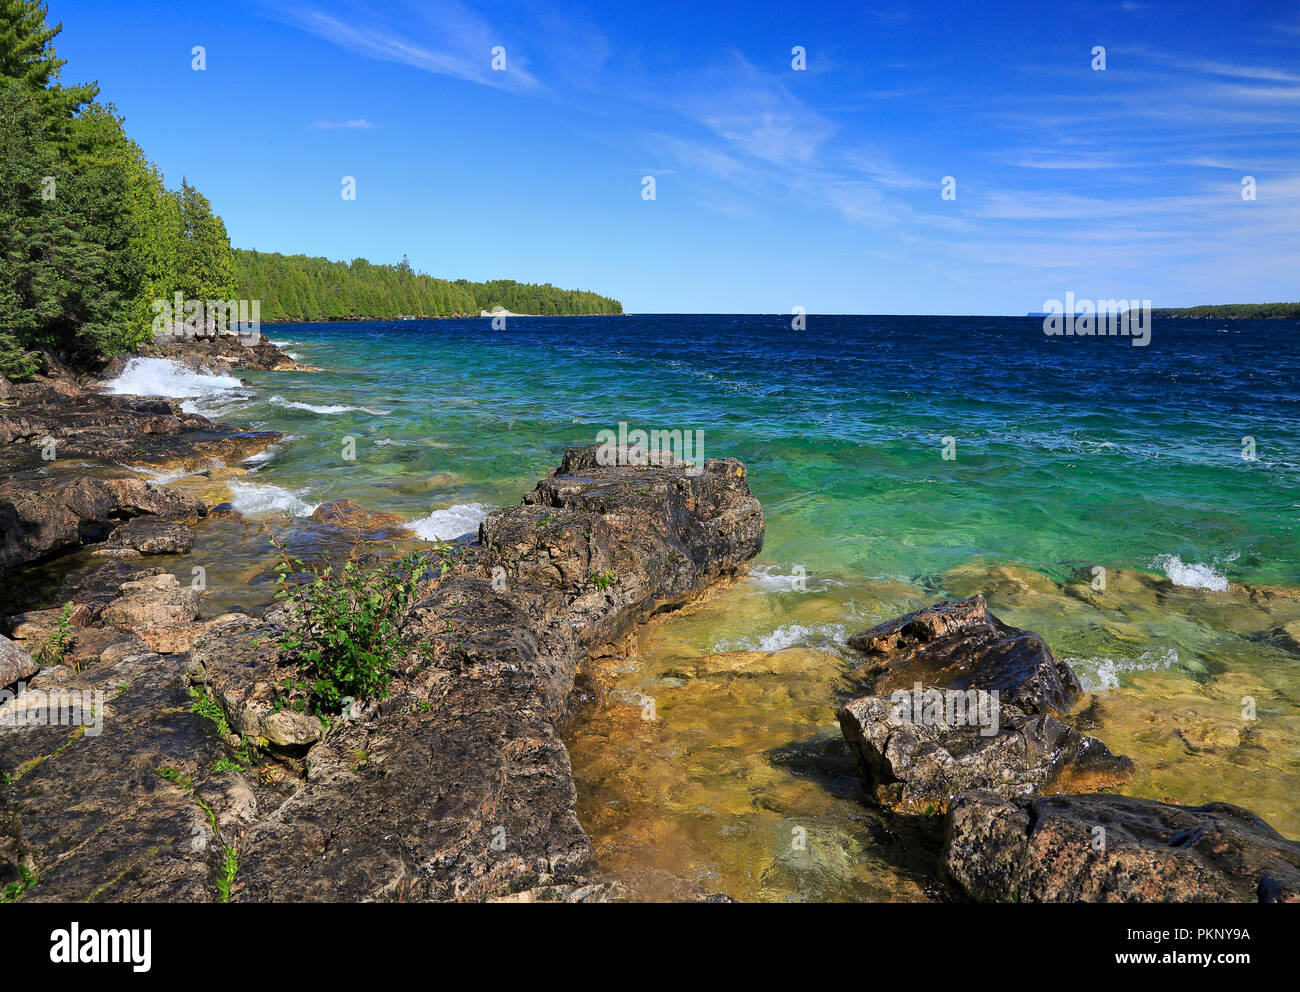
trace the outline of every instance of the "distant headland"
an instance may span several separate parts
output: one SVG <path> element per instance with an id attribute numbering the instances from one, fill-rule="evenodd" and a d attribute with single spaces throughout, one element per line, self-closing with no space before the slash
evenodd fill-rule
<path id="1" fill-rule="evenodd" d="M 1154 308 L 1151 315 L 1158 317 L 1206 318 L 1212 319 L 1227 318 L 1272 319 L 1300 319 L 1300 302 L 1284 303 L 1273 303 L 1208 305 L 1180 308 Z"/>
<path id="2" fill-rule="evenodd" d="M 372 263 L 360 257 L 349 263 L 314 257 L 233 249 L 234 275 L 239 298 L 261 300 L 263 322 L 294 322 L 469 317 L 502 310 L 508 315 L 564 316 L 623 313 L 620 301 L 588 291 L 505 280 L 474 282 L 463 279 L 451 281 L 416 272 L 405 257 L 398 265 Z"/>

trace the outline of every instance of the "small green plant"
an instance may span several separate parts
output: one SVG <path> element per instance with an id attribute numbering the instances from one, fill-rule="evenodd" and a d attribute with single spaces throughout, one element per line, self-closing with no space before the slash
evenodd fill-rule
<path id="1" fill-rule="evenodd" d="M 0 891 L 0 903 L 13 903 L 27 890 L 35 884 L 36 877 L 26 866 L 19 866 L 20 881 L 11 883 Z"/>
<path id="2" fill-rule="evenodd" d="M 238 855 L 237 848 L 233 846 L 227 846 L 224 861 L 216 883 L 220 902 L 224 904 L 229 903 L 234 880 L 238 869 Z"/>
<path id="3" fill-rule="evenodd" d="M 191 777 L 180 772 L 181 771 L 173 766 L 161 766 L 157 768 L 158 774 L 170 782 L 187 791 L 193 791 L 193 782 Z"/>
<path id="4" fill-rule="evenodd" d="M 36 659 L 43 665 L 50 666 L 62 664 L 72 639 L 70 618 L 75 607 L 73 602 L 67 602 L 63 606 L 56 624 L 38 650 Z"/>
<path id="5" fill-rule="evenodd" d="M 596 573 L 592 577 L 592 581 L 597 590 L 604 591 L 610 589 L 614 584 L 616 577 L 613 571 L 608 570 Z"/>
<path id="6" fill-rule="evenodd" d="M 219 732 L 224 736 L 229 736 L 232 732 L 221 706 L 200 687 L 190 687 L 189 693 L 194 702 L 190 710 L 202 718 L 210 720 L 215 723 Z"/>
<path id="7" fill-rule="evenodd" d="M 287 698 L 279 701 L 282 707 L 311 712 L 327 721 L 341 711 L 343 699 L 384 698 L 393 663 L 404 652 L 397 623 L 405 608 L 417 598 L 430 567 L 428 557 L 417 552 L 368 571 L 359 560 L 359 540 L 343 564 L 312 567 L 290 558 L 283 544 L 271 536 L 271 543 L 279 555 L 276 599 L 293 604 L 290 627 L 279 640 L 279 648 L 297 660 L 298 679 L 288 678 L 281 685 Z M 446 571 L 447 560 L 441 559 L 442 571 Z"/>
<path id="8" fill-rule="evenodd" d="M 194 702 L 190 710 L 202 718 L 212 721 L 223 739 L 235 736 L 219 703 L 201 687 L 191 687 L 189 693 Z M 241 745 L 233 751 L 233 757 L 223 757 L 215 763 L 214 768 L 218 772 L 230 770 L 242 771 L 252 766 L 256 760 L 255 749 L 244 735 L 239 734 Z"/>
<path id="9" fill-rule="evenodd" d="M 225 853 L 220 873 L 215 880 L 220 903 L 229 903 L 234 879 L 238 869 L 238 854 L 235 844 L 227 844 L 221 833 L 215 811 L 195 791 L 192 777 L 183 774 L 173 766 L 159 766 L 156 770 L 158 774 L 186 792 L 202 811 L 217 842 Z"/>

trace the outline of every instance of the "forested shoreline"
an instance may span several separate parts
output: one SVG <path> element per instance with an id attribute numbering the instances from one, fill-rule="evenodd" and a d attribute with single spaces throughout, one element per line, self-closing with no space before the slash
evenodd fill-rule
<path id="1" fill-rule="evenodd" d="M 234 292 L 231 249 L 224 225 L 202 193 L 183 179 L 179 189 L 168 189 L 161 171 L 127 135 L 114 105 L 97 101 L 97 83 L 62 84 L 63 65 L 52 43 L 62 27 L 46 25 L 46 5 L 34 0 L 0 1 L 0 375 L 21 380 L 59 361 L 82 367 L 101 355 L 128 351 L 152 337 L 153 301 L 180 293 L 185 299 L 228 299 Z"/>
<path id="2" fill-rule="evenodd" d="M 261 300 L 261 318 L 267 322 L 290 321 L 389 319 L 408 317 L 478 316 L 480 311 L 500 306 L 514 313 L 546 315 L 622 314 L 621 302 L 589 291 L 560 289 L 549 284 L 531 284 L 505 280 L 474 282 L 463 279 L 452 281 L 416 272 L 405 258 L 398 265 L 376 264 L 360 257 L 349 263 L 323 258 L 235 249 L 234 272 L 240 298 Z"/>
<path id="3" fill-rule="evenodd" d="M 558 315 L 623 312 L 619 302 L 593 293 L 504 280 L 481 283 L 443 280 L 415 272 L 404 258 L 398 266 L 232 250 L 225 224 L 202 193 L 183 177 L 178 188 L 168 188 L 162 171 L 126 133 L 123 119 L 112 103 L 98 101 L 98 83 L 63 83 L 63 61 L 52 44 L 63 26 L 47 24 L 47 5 L 39 0 L 0 0 L 0 376 L 20 381 L 65 365 L 83 371 L 107 356 L 128 352 L 152 340 L 158 301 L 258 300 L 267 321 L 474 315 L 500 305 L 513 312 Z"/>
<path id="4" fill-rule="evenodd" d="M 1153 308 L 1152 315 L 1156 317 L 1274 319 L 1300 319 L 1300 302 L 1284 303 L 1273 303 L 1213 305 L 1204 305 L 1182 308 Z"/>

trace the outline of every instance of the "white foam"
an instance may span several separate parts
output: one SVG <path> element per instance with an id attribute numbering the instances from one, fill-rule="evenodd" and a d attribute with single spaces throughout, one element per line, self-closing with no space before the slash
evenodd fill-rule
<path id="1" fill-rule="evenodd" d="M 1218 572 L 1210 564 L 1184 563 L 1178 555 L 1158 555 L 1151 566 L 1161 569 L 1168 578 L 1177 586 L 1205 589 L 1213 591 L 1226 591 L 1229 584 L 1227 578 Z"/>
<path id="2" fill-rule="evenodd" d="M 1135 659 L 1126 659 L 1103 656 L 1087 658 L 1069 657 L 1064 659 L 1079 679 L 1082 689 L 1086 692 L 1101 692 L 1120 687 L 1120 673 L 1168 669 L 1179 661 L 1179 655 L 1175 648 L 1148 650 Z"/>
<path id="3" fill-rule="evenodd" d="M 319 504 L 309 504 L 298 495 L 280 487 L 268 484 L 231 481 L 229 487 L 233 495 L 232 504 L 239 513 L 253 517 L 277 515 L 282 516 L 308 517 L 314 512 Z"/>
<path id="4" fill-rule="evenodd" d="M 454 504 L 446 509 L 433 510 L 428 517 L 409 523 L 408 530 L 425 540 L 451 540 L 477 531 L 479 525 L 491 511 L 490 507 L 480 503 Z"/>
<path id="5" fill-rule="evenodd" d="M 821 591 L 833 586 L 843 584 L 834 580 L 816 577 L 808 573 L 805 566 L 793 562 L 789 574 L 781 572 L 781 565 L 760 565 L 753 568 L 745 579 L 747 583 L 762 593 L 782 593 L 816 591 Z"/>
<path id="6" fill-rule="evenodd" d="M 400 439 L 380 438 L 372 442 L 377 446 L 417 447 L 438 448 L 442 448 L 451 447 L 447 443 L 424 439 Z"/>
<path id="7" fill-rule="evenodd" d="M 213 375 L 195 372 L 172 360 L 136 357 L 129 360 L 120 375 L 103 386 L 108 393 L 172 398 L 213 396 L 242 386 L 242 381 L 231 376 Z"/>
<path id="8" fill-rule="evenodd" d="M 772 652 L 794 647 L 807 647 L 825 650 L 838 650 L 840 644 L 847 636 L 847 630 L 843 625 L 827 623 L 807 625 L 793 623 L 782 625 L 765 636 L 752 638 L 721 639 L 714 647 L 714 653 L 733 652 Z"/>
<path id="9" fill-rule="evenodd" d="M 278 456 L 292 441 L 297 440 L 297 436 L 290 434 L 284 436 L 278 441 L 262 451 L 253 454 L 242 460 L 242 464 L 251 465 L 259 467 Z"/>
<path id="10" fill-rule="evenodd" d="M 151 482 L 158 485 L 165 485 L 183 478 L 202 475 L 207 469 L 195 471 L 186 471 L 182 470 L 169 472 L 138 466 L 121 465 L 125 468 L 145 476 Z M 209 468 L 221 467 L 223 463 L 214 458 L 209 464 Z"/>
<path id="11" fill-rule="evenodd" d="M 387 415 L 392 411 L 362 406 L 340 405 L 319 405 L 287 400 L 284 396 L 274 395 L 270 397 L 270 402 L 289 409 L 296 409 L 324 415 L 332 415 L 346 412 L 359 411 L 381 416 Z"/>

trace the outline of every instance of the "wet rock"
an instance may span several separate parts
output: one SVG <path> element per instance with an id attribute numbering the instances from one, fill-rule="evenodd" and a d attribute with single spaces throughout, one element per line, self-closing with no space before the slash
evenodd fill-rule
<path id="1" fill-rule="evenodd" d="M 1255 814 L 1224 802 L 1190 807 L 1113 795 L 1091 795 L 1009 799 L 986 792 L 969 792 L 954 797 L 946 816 L 942 867 L 951 881 L 969 898 L 987 902 L 1248 902 L 1300 899 L 1300 844 L 1282 837 Z"/>
<path id="2" fill-rule="evenodd" d="M 999 691 L 1001 701 L 1029 713 L 1066 713 L 1082 692 L 1078 680 L 1068 665 L 1058 660 L 1039 635 L 1003 624 L 989 610 L 982 594 L 962 600 L 941 602 L 850 637 L 849 645 L 869 656 L 861 674 L 873 680 L 873 694 L 886 696 L 898 690 L 911 691 L 916 683 L 939 689 Z"/>
<path id="3" fill-rule="evenodd" d="M 39 665 L 31 656 L 8 638 L 0 635 L 0 689 L 29 677 L 38 671 Z"/>
<path id="4" fill-rule="evenodd" d="M 187 553 L 192 549 L 194 542 L 194 532 L 190 527 L 151 516 L 133 518 L 113 531 L 111 543 L 136 551 L 143 555 Z"/>
<path id="5" fill-rule="evenodd" d="M 103 540 L 122 521 L 150 514 L 177 523 L 205 514 L 204 502 L 198 496 L 150 484 L 127 465 L 151 473 L 175 474 L 206 471 L 225 462 L 236 462 L 268 447 L 283 436 L 275 432 L 244 432 L 184 411 L 170 400 L 103 394 L 68 379 L 42 379 L 14 386 L 0 417 L 0 467 L 5 481 L 0 484 L 0 571 Z M 131 544 L 117 544 L 118 549 L 132 549 Z"/>
<path id="6" fill-rule="evenodd" d="M 850 701 L 838 714 L 843 734 L 855 756 L 867 790 L 882 804 L 901 812 L 922 813 L 942 812 L 956 793 L 983 788 L 1006 797 L 1091 790 L 1122 783 L 1132 778 L 1133 766 L 1129 758 L 1114 755 L 1100 740 L 1080 733 L 1049 714 L 1029 715 L 1013 706 L 968 694 L 932 692 L 929 697 L 906 694 L 901 701 L 874 695 Z"/>
<path id="7" fill-rule="evenodd" d="M 409 520 L 398 514 L 366 510 L 348 498 L 323 502 L 310 516 L 314 521 L 338 528 L 357 532 L 365 538 L 372 540 L 388 540 L 411 536 L 409 532 Z"/>
<path id="8" fill-rule="evenodd" d="M 11 474 L 23 470 L 48 468 L 50 460 L 88 459 L 119 466 L 137 466 L 163 472 L 200 470 L 220 461 L 234 462 L 262 450 L 283 436 L 276 432 L 246 432 L 215 423 L 198 414 L 184 411 L 179 402 L 165 399 L 102 393 L 98 384 L 87 390 L 66 379 L 42 379 L 15 387 L 15 397 L 7 403 L 0 418 L 0 458 Z"/>
<path id="9" fill-rule="evenodd" d="M 205 511 L 202 502 L 188 495 L 152 485 L 137 479 L 101 479 L 85 477 L 50 477 L 0 483 L 0 530 L 4 538 L 0 546 L 0 571 L 106 537 L 112 522 L 122 518 L 145 514 L 154 514 L 167 520 L 182 520 L 202 515 Z"/>
<path id="10" fill-rule="evenodd" d="M 272 370 L 310 370 L 309 366 L 303 366 L 265 338 L 251 341 L 234 335 L 215 335 L 182 337 L 158 336 L 151 345 L 143 347 L 141 353 L 156 357 L 169 358 L 197 371 L 219 374 L 229 374 L 231 369 Z"/>

